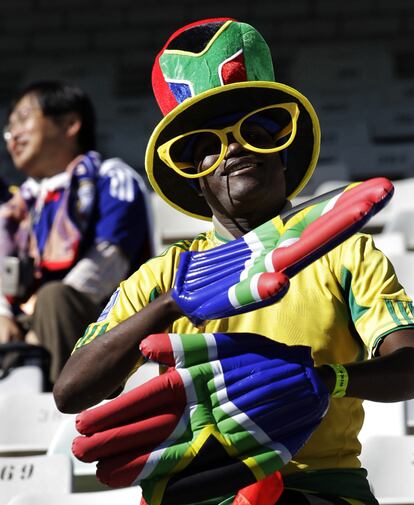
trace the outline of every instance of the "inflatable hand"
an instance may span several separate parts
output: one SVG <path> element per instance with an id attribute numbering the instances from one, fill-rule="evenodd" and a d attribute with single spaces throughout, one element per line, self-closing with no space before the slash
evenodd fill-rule
<path id="1" fill-rule="evenodd" d="M 204 321 L 226 317 L 253 310 L 273 303 L 283 296 L 289 286 L 289 278 L 351 236 L 357 231 L 388 202 L 393 192 L 393 184 L 385 178 L 377 178 L 360 183 L 351 184 L 311 200 L 288 212 L 269 221 L 238 239 L 210 250 L 201 252 L 182 252 L 173 291 L 173 297 L 183 311 L 196 326 Z"/>
<path id="2" fill-rule="evenodd" d="M 139 483 L 142 487 L 145 500 L 152 505 L 177 504 L 182 505 L 232 493 L 243 487 L 273 474 L 286 464 L 303 445 L 319 423 L 327 409 L 329 400 L 328 393 L 315 372 L 309 348 L 304 346 L 287 346 L 255 334 L 163 334 L 151 335 L 141 342 L 141 353 L 150 360 L 173 367 L 166 373 L 105 404 L 79 414 L 76 421 L 77 430 L 85 436 L 74 439 L 73 450 L 76 457 L 87 462 L 98 460 L 97 477 L 108 486 L 126 486 Z"/>

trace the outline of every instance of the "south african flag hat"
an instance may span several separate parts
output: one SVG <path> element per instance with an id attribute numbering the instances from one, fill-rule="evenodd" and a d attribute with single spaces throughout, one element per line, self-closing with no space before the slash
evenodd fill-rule
<path id="1" fill-rule="evenodd" d="M 246 114 L 256 109 L 270 105 L 295 102 L 299 108 L 297 131 L 293 143 L 287 148 L 286 169 L 287 195 L 290 200 L 301 191 L 313 173 L 319 155 L 320 131 L 318 118 L 310 102 L 294 88 L 275 81 L 272 59 L 268 45 L 256 29 L 249 25 L 229 18 L 212 18 L 191 23 L 174 32 L 157 56 L 152 71 L 152 84 L 155 97 L 164 116 L 155 128 L 147 145 L 145 164 L 149 180 L 154 189 L 165 201 L 178 210 L 196 218 L 210 220 L 212 213 L 204 198 L 200 196 L 196 186 L 167 166 L 159 157 L 157 151 L 159 146 L 176 136 L 203 127 L 217 117 L 230 117 L 242 112 Z"/>

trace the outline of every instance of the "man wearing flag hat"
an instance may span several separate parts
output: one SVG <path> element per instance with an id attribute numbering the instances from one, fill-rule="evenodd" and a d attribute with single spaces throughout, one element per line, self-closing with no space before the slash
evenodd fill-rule
<path id="1" fill-rule="evenodd" d="M 191 240 L 179 242 L 148 262 L 120 286 L 96 323 L 89 326 L 79 340 L 54 389 L 57 405 L 64 412 L 80 412 L 119 392 L 129 375 L 147 358 L 168 367 L 168 372 L 104 405 L 80 413 L 76 424 L 81 435 L 74 442 L 74 454 L 85 461 L 98 460 L 97 477 L 111 486 L 140 484 L 147 504 L 210 504 L 377 504 L 358 458 L 361 448 L 357 435 L 363 423 L 362 400 L 399 401 L 414 397 L 412 370 L 414 359 L 414 312 L 411 300 L 400 284 L 391 265 L 367 234 L 355 233 L 392 197 L 392 184 L 383 177 L 349 185 L 294 209 L 290 203 L 310 179 L 318 159 L 320 136 L 318 118 L 310 102 L 298 91 L 275 80 L 269 47 L 253 26 L 226 17 L 198 21 L 175 31 L 157 56 L 152 75 L 154 93 L 164 116 L 153 132 L 146 153 L 146 171 L 154 190 L 171 206 L 191 216 L 212 221 L 212 230 Z"/>

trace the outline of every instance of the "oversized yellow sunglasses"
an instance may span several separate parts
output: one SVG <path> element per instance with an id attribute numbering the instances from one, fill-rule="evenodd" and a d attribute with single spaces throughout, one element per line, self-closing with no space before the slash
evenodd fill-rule
<path id="1" fill-rule="evenodd" d="M 245 115 L 233 125 L 219 129 L 198 129 L 176 136 L 158 147 L 157 152 L 161 160 L 178 174 L 186 178 L 197 178 L 205 176 L 213 172 L 223 160 L 228 148 L 228 133 L 232 134 L 236 141 L 246 149 L 258 153 L 269 154 L 284 150 L 292 144 L 297 131 L 297 122 L 299 114 L 299 106 L 293 102 L 267 106 L 257 109 Z M 186 172 L 186 170 L 195 168 L 194 163 L 178 161 L 182 154 L 196 138 L 205 138 L 210 142 L 214 142 L 220 150 L 218 157 L 211 166 L 197 173 Z M 287 119 L 276 116 L 279 124 L 285 124 L 272 138 L 272 144 L 276 144 L 281 139 L 289 135 L 286 141 L 281 144 L 270 147 L 263 147 L 263 142 L 252 143 L 255 139 L 245 137 L 249 130 L 248 124 L 254 123 L 254 115 L 260 116 L 257 121 L 260 125 L 260 118 L 269 114 L 269 119 L 274 121 L 276 112 L 280 116 L 280 112 L 288 113 Z"/>

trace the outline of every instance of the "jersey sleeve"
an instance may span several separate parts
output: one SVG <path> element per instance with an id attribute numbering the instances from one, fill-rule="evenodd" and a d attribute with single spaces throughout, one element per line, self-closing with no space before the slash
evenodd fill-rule
<path id="1" fill-rule="evenodd" d="M 105 241 L 119 246 L 128 259 L 132 261 L 136 258 L 145 240 L 148 240 L 149 226 L 149 219 L 146 201 L 145 189 L 140 182 L 139 177 L 133 170 L 120 159 L 105 160 L 100 169 L 97 184 L 97 210 L 98 218 L 95 224 L 95 237 L 98 242 Z"/>
<path id="2" fill-rule="evenodd" d="M 382 252 L 376 249 L 371 235 L 357 234 L 340 246 L 342 250 L 340 264 L 336 266 L 336 274 L 340 280 L 345 299 L 348 303 L 349 310 L 354 326 L 361 337 L 371 356 L 375 355 L 379 345 L 388 334 L 399 329 L 414 328 L 414 313 L 412 299 L 408 296 L 400 282 L 390 261 Z"/>

